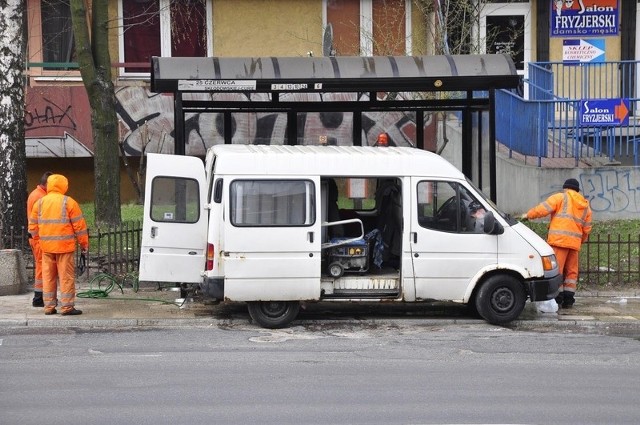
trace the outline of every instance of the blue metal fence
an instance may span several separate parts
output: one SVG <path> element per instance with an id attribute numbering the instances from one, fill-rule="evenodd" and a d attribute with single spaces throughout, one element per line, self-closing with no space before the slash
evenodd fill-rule
<path id="1" fill-rule="evenodd" d="M 580 159 L 600 157 L 610 162 L 617 162 L 629 165 L 640 165 L 640 118 L 634 115 L 640 101 L 636 93 L 639 61 L 620 61 L 603 63 L 571 65 L 560 63 L 529 63 L 529 75 L 525 82 L 526 98 L 504 90 L 499 91 L 496 96 L 497 139 L 511 151 L 537 158 L 538 167 L 542 164 L 542 158 L 572 158 L 577 166 Z M 629 118 L 627 124 L 615 126 L 581 125 L 579 117 L 582 100 L 607 99 L 624 99 L 629 99 Z"/>

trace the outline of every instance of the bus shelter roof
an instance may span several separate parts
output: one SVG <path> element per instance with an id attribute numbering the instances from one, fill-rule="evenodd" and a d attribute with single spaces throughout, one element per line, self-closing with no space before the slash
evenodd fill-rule
<path id="1" fill-rule="evenodd" d="M 520 80 L 511 57 L 503 54 L 484 54 L 476 55 L 392 56 L 354 57 L 155 57 L 151 58 L 151 91 L 158 93 L 215 92 L 256 92 L 271 93 L 294 92 L 313 92 L 448 91 L 481 91 L 493 89 L 509 89 L 518 87 Z"/>

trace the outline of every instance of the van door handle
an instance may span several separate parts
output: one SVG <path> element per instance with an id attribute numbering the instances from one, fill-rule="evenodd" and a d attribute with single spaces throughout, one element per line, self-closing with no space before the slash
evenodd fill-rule
<path id="1" fill-rule="evenodd" d="M 417 232 L 411 232 L 411 236 L 413 240 L 413 243 L 417 243 Z"/>
<path id="2" fill-rule="evenodd" d="M 314 232 L 308 232 L 308 239 L 310 243 L 313 243 L 314 241 Z"/>
<path id="3" fill-rule="evenodd" d="M 155 238 L 156 237 L 158 228 L 156 226 L 152 226 L 151 229 L 151 238 Z"/>

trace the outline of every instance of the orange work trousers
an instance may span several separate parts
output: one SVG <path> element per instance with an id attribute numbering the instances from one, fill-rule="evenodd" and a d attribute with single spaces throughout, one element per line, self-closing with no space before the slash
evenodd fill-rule
<path id="1" fill-rule="evenodd" d="M 34 259 L 35 276 L 34 285 L 34 292 L 43 292 L 42 262 L 42 252 L 40 246 L 39 240 L 34 239 L 30 237 L 29 242 L 31 247 Z"/>
<path id="2" fill-rule="evenodd" d="M 75 295 L 75 252 L 63 253 L 51 253 L 43 252 L 42 257 L 43 293 L 44 309 L 45 313 L 53 311 L 58 304 L 57 294 L 58 290 L 57 285 L 58 279 L 60 283 L 60 299 L 61 309 L 63 313 L 74 309 Z"/>
<path id="3" fill-rule="evenodd" d="M 579 251 L 567 248 L 553 246 L 559 268 L 564 277 L 563 284 L 560 288 L 560 292 L 566 291 L 575 293 L 577 289 L 578 274 L 579 268 Z"/>

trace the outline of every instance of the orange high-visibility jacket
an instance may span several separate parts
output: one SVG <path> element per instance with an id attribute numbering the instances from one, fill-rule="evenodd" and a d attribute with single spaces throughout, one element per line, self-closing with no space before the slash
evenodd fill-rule
<path id="1" fill-rule="evenodd" d="M 543 202 L 534 207 L 527 212 L 527 218 L 532 219 L 540 218 L 550 214 L 551 218 L 548 232 L 547 241 L 550 245 L 565 248 L 576 250 L 580 250 L 581 244 L 586 241 L 592 228 L 591 219 L 592 213 L 588 201 L 578 192 L 570 189 L 566 189 L 562 192 L 552 195 Z"/>
<path id="2" fill-rule="evenodd" d="M 50 175 L 47 182 L 47 195 L 36 202 L 29 218 L 29 231 L 34 239 L 40 239 L 40 247 L 44 253 L 65 253 L 75 251 L 76 238 L 83 250 L 88 250 L 88 232 L 85 220 L 78 203 L 72 198 L 65 195 L 68 189 L 68 181 L 66 177 L 58 174 Z"/>
<path id="3" fill-rule="evenodd" d="M 27 218 L 29 218 L 33 208 L 34 204 L 41 198 L 47 194 L 46 188 L 39 184 L 38 184 L 34 190 L 29 194 L 27 202 Z"/>

